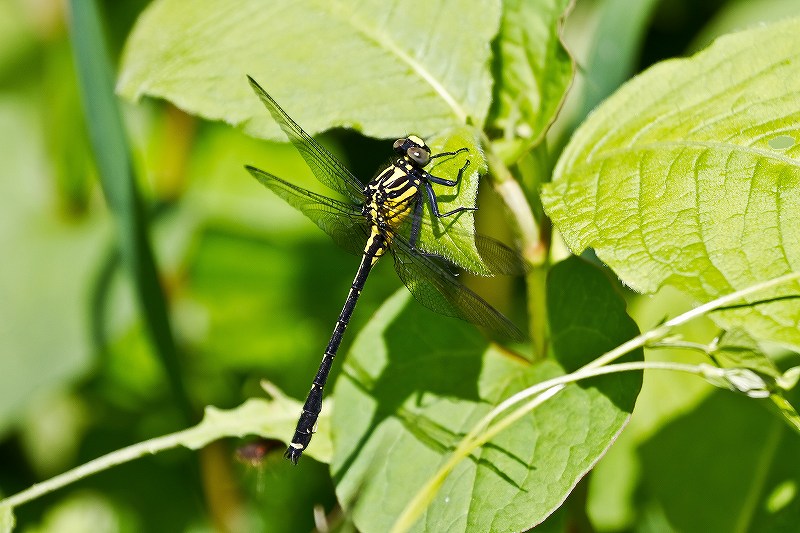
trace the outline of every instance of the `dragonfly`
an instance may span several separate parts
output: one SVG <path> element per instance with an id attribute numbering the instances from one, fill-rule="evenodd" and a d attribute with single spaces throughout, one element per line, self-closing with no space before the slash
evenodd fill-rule
<path id="1" fill-rule="evenodd" d="M 456 157 L 469 150 L 465 147 L 454 151 L 433 154 L 422 138 L 413 135 L 394 141 L 395 160 L 364 185 L 335 157 L 302 129 L 255 80 L 248 76 L 252 88 L 316 177 L 323 185 L 341 194 L 347 201 L 339 200 L 307 190 L 252 166 L 245 167 L 258 181 L 315 223 L 339 245 L 349 252 L 361 256 L 361 261 L 303 407 L 292 439 L 284 455 L 295 465 L 311 441 L 322 406 L 324 388 L 343 336 L 371 269 L 382 256 L 388 253 L 393 256 L 395 270 L 406 287 L 420 303 L 438 313 L 459 318 L 485 327 L 496 335 L 511 340 L 523 340 L 523 334 L 511 321 L 459 281 L 444 257 L 420 249 L 420 233 L 423 222 L 423 203 L 428 202 L 435 219 L 452 217 L 478 208 L 464 206 L 442 212 L 432 184 L 456 188 L 470 163 L 467 158 L 454 181 L 435 176 L 423 170 L 432 160 L 443 157 Z M 500 242 L 479 234 L 471 234 L 480 256 L 491 274 L 518 274 L 527 269 L 518 254 Z"/>

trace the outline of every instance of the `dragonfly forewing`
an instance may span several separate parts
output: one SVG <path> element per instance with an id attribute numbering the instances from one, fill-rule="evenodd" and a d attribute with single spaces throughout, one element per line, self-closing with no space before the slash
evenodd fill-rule
<path id="1" fill-rule="evenodd" d="M 369 227 L 359 208 L 349 203 L 339 201 L 313 192 L 292 184 L 260 169 L 250 166 L 246 166 L 247 170 L 262 184 L 276 194 L 290 205 L 301 212 L 331 237 L 335 243 L 350 253 L 357 255 L 362 254 L 367 236 L 369 232 Z"/>
<path id="2" fill-rule="evenodd" d="M 248 76 L 249 82 L 264 105 L 309 166 L 316 178 L 327 187 L 338 192 L 358 204 L 364 204 L 363 186 L 359 181 L 339 160 L 310 136 L 298 125 L 289 116 L 255 80 Z"/>

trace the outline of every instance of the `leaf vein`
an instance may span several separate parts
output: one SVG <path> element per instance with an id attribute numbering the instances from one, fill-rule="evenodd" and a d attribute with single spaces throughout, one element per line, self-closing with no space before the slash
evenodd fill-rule
<path id="1" fill-rule="evenodd" d="M 415 72 L 442 98 L 453 111 L 460 122 L 465 123 L 467 118 L 467 113 L 439 79 L 420 62 L 402 49 L 394 40 L 389 38 L 388 34 L 381 36 L 376 33 L 371 25 L 362 23 L 357 17 L 351 16 L 342 21 L 367 39 L 391 53 Z M 322 6 L 327 6 L 331 15 L 341 18 L 340 13 L 345 11 L 351 14 L 352 10 L 349 4 L 345 5 L 340 1 L 336 1 Z"/>

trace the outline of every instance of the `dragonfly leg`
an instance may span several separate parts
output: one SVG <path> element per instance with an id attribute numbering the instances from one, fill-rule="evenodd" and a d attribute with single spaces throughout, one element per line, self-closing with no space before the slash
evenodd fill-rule
<path id="1" fill-rule="evenodd" d="M 460 181 L 464 171 L 469 165 L 469 160 L 467 160 L 458 173 L 456 180 L 448 180 L 431 175 L 426 173 L 424 183 L 431 206 L 434 217 L 440 218 L 452 215 L 460 212 L 469 211 L 476 211 L 478 207 L 467 207 L 463 206 L 444 213 L 440 212 L 436 195 L 431 184 L 435 183 L 447 186 L 456 186 Z"/>
<path id="2" fill-rule="evenodd" d="M 450 180 L 443 178 L 438 177 L 426 172 L 424 172 L 426 180 L 430 182 L 451 187 L 458 185 L 462 177 L 463 173 L 468 167 L 470 164 L 470 160 L 466 160 L 463 166 L 459 170 L 458 174 L 455 180 Z"/>
<path id="3" fill-rule="evenodd" d="M 422 193 L 420 189 L 419 195 L 420 195 L 416 203 L 412 217 L 412 226 L 409 238 L 409 243 L 411 251 L 417 254 L 425 256 L 438 258 L 446 260 L 447 258 L 439 254 L 428 252 L 417 247 L 422 218 L 423 202 Z"/>
<path id="4" fill-rule="evenodd" d="M 409 237 L 409 244 L 412 251 L 418 254 L 430 257 L 435 257 L 445 259 L 445 257 L 438 254 L 427 252 L 417 247 L 422 220 L 423 202 L 422 193 L 420 190 L 412 216 L 412 225 Z M 478 208 L 460 208 L 444 214 L 439 214 L 435 193 L 429 183 L 425 182 L 425 186 L 435 217 L 447 216 L 456 212 L 467 210 L 475 210 Z"/>
<path id="5" fill-rule="evenodd" d="M 462 147 L 457 150 L 448 152 L 443 152 L 436 154 L 430 156 L 429 159 L 431 160 L 436 158 L 456 155 L 464 151 L 470 150 L 466 147 Z"/>

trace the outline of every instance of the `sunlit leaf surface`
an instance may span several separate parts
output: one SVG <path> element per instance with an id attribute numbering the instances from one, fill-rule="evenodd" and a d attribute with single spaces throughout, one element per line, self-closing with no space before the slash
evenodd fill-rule
<path id="1" fill-rule="evenodd" d="M 663 62 L 635 78 L 597 109 L 576 133 L 557 165 L 553 182 L 542 191 L 545 207 L 572 250 L 579 252 L 590 246 L 632 288 L 649 293 L 664 285 L 673 285 L 701 302 L 800 269 L 800 108 L 797 103 L 800 92 L 800 20 L 796 19 L 721 38 L 707 50 L 690 58 Z M 800 345 L 800 301 L 785 299 L 711 315 L 724 327 L 740 326 L 753 335 Z M 798 293 L 797 284 L 758 295 L 758 299 Z"/>
<path id="2" fill-rule="evenodd" d="M 128 41 L 119 79 L 119 92 L 133 100 L 143 95 L 165 98 L 191 113 L 242 125 L 252 134 L 279 139 L 279 129 L 266 117 L 244 81 L 247 74 L 258 80 L 311 135 L 336 126 L 350 127 L 374 137 L 396 137 L 412 132 L 425 136 L 471 117 L 475 125 L 484 123 L 491 100 L 492 81 L 489 69 L 491 42 L 499 27 L 500 3 L 496 0 L 482 0 L 467 3 L 451 0 L 431 4 L 423 0 L 347 2 L 242 1 L 233 3 L 202 0 L 193 2 L 190 10 L 181 0 L 158 0 L 141 16 Z"/>
<path id="3" fill-rule="evenodd" d="M 502 130 L 505 137 L 519 137 L 529 140 L 539 140 L 555 117 L 573 76 L 572 60 L 561 42 L 560 35 L 561 18 L 568 6 L 570 0 L 510 0 L 503 3 L 503 15 L 499 37 L 496 43 L 495 62 L 502 67 L 495 85 L 495 96 L 492 109 L 493 115 L 493 126 Z"/>

